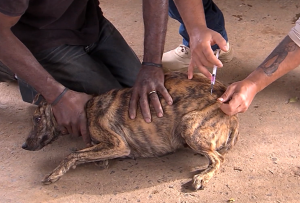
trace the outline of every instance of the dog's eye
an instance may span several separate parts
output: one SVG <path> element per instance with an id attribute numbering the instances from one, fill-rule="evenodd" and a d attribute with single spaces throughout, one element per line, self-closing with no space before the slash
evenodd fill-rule
<path id="1" fill-rule="evenodd" d="M 40 115 L 39 117 L 35 117 L 34 119 L 35 123 L 39 123 L 41 119 Z"/>

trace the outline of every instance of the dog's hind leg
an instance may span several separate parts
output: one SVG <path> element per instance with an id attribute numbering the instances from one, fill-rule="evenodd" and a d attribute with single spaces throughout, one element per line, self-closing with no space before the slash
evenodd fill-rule
<path id="1" fill-rule="evenodd" d="M 228 134 L 229 128 L 227 121 L 227 119 L 223 117 L 223 114 L 217 113 L 218 109 L 216 110 L 204 111 L 207 109 L 200 111 L 194 111 L 187 114 L 182 118 L 181 126 L 179 128 L 181 135 L 185 140 L 186 142 L 194 151 L 207 157 L 209 161 L 209 165 L 205 170 L 198 174 L 193 177 L 193 186 L 196 190 L 199 189 L 203 189 L 208 182 L 219 168 L 221 163 L 224 159 L 222 155 L 217 152 L 217 149 L 224 145 L 228 139 L 229 133 Z"/>
<path id="2" fill-rule="evenodd" d="M 223 156 L 221 155 L 216 151 L 203 151 L 200 153 L 207 157 L 209 161 L 209 165 L 208 166 L 205 170 L 198 174 L 194 175 L 193 180 L 193 186 L 196 190 L 200 189 L 204 189 L 204 188 L 209 181 L 213 176 L 218 169 L 220 168 L 221 162 L 225 161 L 224 160 Z"/>
<path id="3" fill-rule="evenodd" d="M 208 129 L 199 129 L 189 138 L 185 139 L 188 145 L 196 152 L 203 155 L 208 158 L 209 163 L 206 169 L 202 171 L 198 174 L 194 175 L 193 180 L 193 186 L 196 190 L 200 189 L 204 189 L 204 188 L 209 181 L 220 167 L 221 164 L 224 160 L 223 156 L 216 151 L 215 148 L 215 143 L 213 142 L 209 143 L 209 140 L 201 141 L 196 139 L 198 138 L 201 139 L 202 135 L 207 132 Z"/>
<path id="4" fill-rule="evenodd" d="M 110 136 L 109 141 L 107 140 L 96 145 L 79 151 L 74 152 L 68 155 L 52 172 L 52 173 L 45 177 L 42 182 L 45 184 L 50 184 L 59 180 L 61 176 L 65 174 L 71 167 L 76 167 L 76 165 L 89 162 L 101 161 L 121 157 L 127 157 L 130 153 L 130 149 L 127 144 L 121 137 L 116 137 L 112 135 Z"/>

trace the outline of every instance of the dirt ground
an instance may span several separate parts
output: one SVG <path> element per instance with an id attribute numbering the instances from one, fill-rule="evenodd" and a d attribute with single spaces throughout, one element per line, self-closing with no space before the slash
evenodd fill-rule
<path id="1" fill-rule="evenodd" d="M 22 102 L 17 85 L 10 83 L 0 83 L 0 160 L 0 202 L 25 203 L 97 202 L 152 202 L 183 203 L 210 202 L 223 203 L 232 201 L 239 202 L 272 202 L 277 203 L 290 202 L 299 202 L 300 196 L 300 140 L 299 135 L 300 103 L 297 99 L 300 95 L 300 69 L 298 68 L 278 80 L 257 95 L 247 112 L 240 115 L 240 137 L 236 147 L 225 156 L 226 160 L 221 169 L 212 179 L 204 190 L 193 192 L 186 190 L 184 186 L 192 176 L 191 170 L 195 167 L 205 165 L 207 161 L 205 158 L 185 150 L 159 158 L 140 159 L 134 160 L 128 159 L 111 161 L 108 169 L 100 170 L 93 164 L 87 164 L 79 166 L 74 170 L 69 171 L 59 182 L 46 186 L 42 185 L 40 181 L 47 174 L 68 154 L 75 149 L 81 148 L 83 144 L 81 138 L 75 139 L 68 136 L 63 137 L 54 143 L 37 152 L 24 151 L 21 146 L 31 128 L 31 116 L 35 106 Z M 300 1 L 282 0 L 232 0 L 228 1 L 214 0 L 223 12 L 226 20 L 226 25 L 231 44 L 235 53 L 233 61 L 225 65 L 223 69 L 218 71 L 218 79 L 228 85 L 233 82 L 244 78 L 261 63 L 287 33 L 300 15 Z M 137 54 L 141 59 L 143 47 L 143 26 L 141 8 L 141 1 L 129 0 L 101 1 L 105 16 L 114 23 Z M 178 33 L 178 23 L 170 18 L 165 51 L 172 49 L 181 44 L 181 38 Z M 292 98 L 292 102 L 287 102 Z"/>

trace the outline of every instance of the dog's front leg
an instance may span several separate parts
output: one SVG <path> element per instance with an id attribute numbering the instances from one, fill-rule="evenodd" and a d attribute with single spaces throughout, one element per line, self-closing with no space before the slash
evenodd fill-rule
<path id="1" fill-rule="evenodd" d="M 105 143 L 107 142 L 100 143 L 92 147 L 88 148 L 72 153 L 65 158 L 52 172 L 52 173 L 45 177 L 43 181 L 41 181 L 45 184 L 50 184 L 59 180 L 61 176 L 65 174 L 71 167 L 76 167 L 76 165 L 83 163 L 91 162 L 100 161 L 117 158 L 118 157 L 122 157 L 127 156 L 130 154 L 130 150 L 126 143 L 121 139 L 115 138 L 113 143 Z"/>

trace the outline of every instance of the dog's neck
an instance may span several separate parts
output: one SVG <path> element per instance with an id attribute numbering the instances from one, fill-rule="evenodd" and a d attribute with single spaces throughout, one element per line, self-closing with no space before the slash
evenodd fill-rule
<path id="1" fill-rule="evenodd" d="M 51 122 L 51 126 L 53 126 L 52 132 L 53 134 L 54 139 L 55 139 L 60 136 L 62 135 L 61 130 L 61 128 L 59 127 L 55 117 L 53 113 L 52 107 L 49 103 L 48 106 L 48 107 L 50 111 L 49 113 L 50 113 Z"/>

